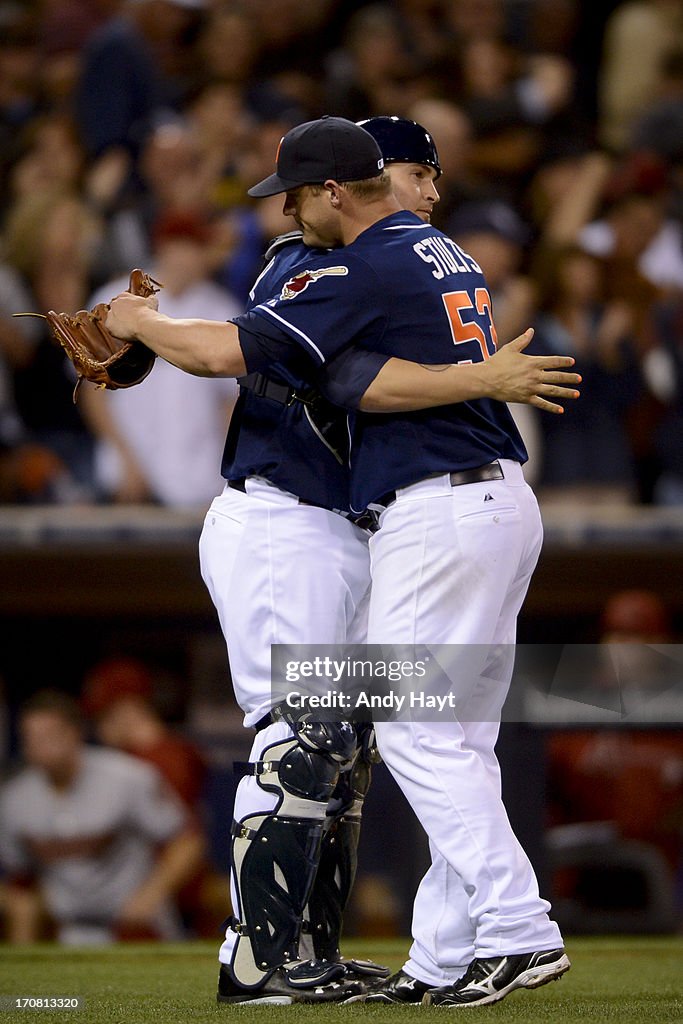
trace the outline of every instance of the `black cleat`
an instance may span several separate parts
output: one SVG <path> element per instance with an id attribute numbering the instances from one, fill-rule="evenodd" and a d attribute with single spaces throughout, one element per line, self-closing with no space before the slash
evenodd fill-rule
<path id="1" fill-rule="evenodd" d="M 255 988 L 246 988 L 237 984 L 223 964 L 220 970 L 217 998 L 218 1003 L 239 1004 L 246 1003 L 268 1005 L 287 1005 L 295 1003 L 343 1002 L 352 996 L 362 994 L 366 987 L 357 981 L 335 981 L 325 984 L 308 987 L 299 987 L 289 983 L 285 969 L 279 968 L 261 985 Z"/>
<path id="2" fill-rule="evenodd" d="M 359 1002 L 381 1004 L 420 1004 L 425 993 L 429 990 L 430 986 L 412 977 L 402 970 L 400 970 L 389 978 L 374 986 L 365 994 L 354 996 L 343 1001 L 350 1003 Z"/>
<path id="3" fill-rule="evenodd" d="M 462 978 L 450 986 L 428 989 L 422 1001 L 423 1006 L 456 1007 L 485 1005 L 497 1002 L 514 990 L 519 988 L 534 989 L 559 978 L 570 969 L 571 963 L 564 950 L 559 949 L 473 960 Z"/>
<path id="4" fill-rule="evenodd" d="M 387 979 L 390 974 L 390 969 L 384 965 L 379 964 L 371 960 L 350 959 L 345 957 L 341 957 L 337 962 L 343 965 L 345 970 L 344 979 L 363 982 L 367 985 L 371 984 L 379 979 Z"/>

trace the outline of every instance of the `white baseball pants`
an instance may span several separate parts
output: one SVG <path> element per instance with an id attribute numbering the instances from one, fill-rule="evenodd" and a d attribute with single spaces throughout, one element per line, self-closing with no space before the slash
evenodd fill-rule
<path id="1" fill-rule="evenodd" d="M 236 699 L 245 713 L 244 726 L 254 726 L 271 707 L 271 644 L 334 644 L 365 641 L 370 580 L 368 535 L 343 517 L 321 508 L 300 504 L 296 497 L 259 478 L 248 478 L 246 494 L 227 486 L 208 509 L 200 541 L 200 570 L 216 607 L 227 646 Z"/>
<path id="2" fill-rule="evenodd" d="M 256 477 L 246 480 L 247 494 L 226 486 L 208 510 L 200 540 L 201 573 L 215 604 L 227 646 L 236 699 L 245 713 L 244 726 L 254 726 L 271 708 L 271 644 L 334 644 L 365 641 L 370 585 L 368 538 L 364 532 L 339 515 L 317 507 L 300 504 L 297 498 Z M 244 777 L 238 785 L 235 803 L 235 819 L 274 809 L 278 795 L 266 792 L 252 775 Z M 259 760 L 265 747 L 292 733 L 286 722 L 277 722 L 260 731 L 255 738 L 249 760 Z M 220 962 L 230 963 L 237 935 L 228 927 L 219 955 Z M 237 894 L 232 884 L 233 907 L 238 908 Z"/>
<path id="3" fill-rule="evenodd" d="M 458 720 L 376 723 L 379 751 L 428 834 L 433 862 L 419 887 L 414 906 L 412 946 L 405 970 L 421 981 L 438 986 L 458 979 L 472 959 L 561 947 L 560 929 L 548 917 L 549 904 L 540 898 L 533 869 L 512 830 L 501 797 L 500 772 L 494 750 L 503 705 L 512 674 L 517 620 L 542 545 L 542 527 L 537 502 L 517 463 L 501 460 L 505 479 L 452 487 L 448 473 L 398 490 L 396 499 L 382 514 L 381 527 L 370 542 L 373 581 L 368 636 L 369 643 L 453 644 L 453 675 L 462 661 Z M 479 652 L 489 649 L 489 657 L 473 672 Z"/>

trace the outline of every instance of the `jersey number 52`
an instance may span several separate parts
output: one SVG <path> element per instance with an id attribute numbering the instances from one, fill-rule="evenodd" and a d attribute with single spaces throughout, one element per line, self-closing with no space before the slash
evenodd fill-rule
<path id="1" fill-rule="evenodd" d="M 441 294 L 451 328 L 454 344 L 461 345 L 474 342 L 479 345 L 482 359 L 487 360 L 497 351 L 497 336 L 492 316 L 492 304 L 490 294 L 485 287 L 477 287 L 473 297 L 466 291 L 458 291 Z M 483 326 L 475 320 L 465 318 L 475 309 L 480 318 L 484 318 Z M 459 361 L 465 363 L 480 361 L 477 356 Z"/>

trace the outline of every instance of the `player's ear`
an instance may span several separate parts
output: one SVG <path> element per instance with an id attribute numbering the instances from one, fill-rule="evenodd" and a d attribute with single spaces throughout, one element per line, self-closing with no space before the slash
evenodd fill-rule
<path id="1" fill-rule="evenodd" d="M 334 209 L 338 209 L 341 201 L 340 195 L 341 191 L 341 185 L 332 179 L 328 179 L 324 184 L 324 188 L 328 193 L 330 204 Z"/>

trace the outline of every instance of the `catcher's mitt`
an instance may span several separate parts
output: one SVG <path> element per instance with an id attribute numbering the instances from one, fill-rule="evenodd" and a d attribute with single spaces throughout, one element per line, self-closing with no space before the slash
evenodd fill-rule
<path id="1" fill-rule="evenodd" d="M 81 381 L 85 378 L 97 386 L 114 390 L 133 386 L 145 379 L 152 368 L 157 355 L 140 341 L 124 341 L 113 336 L 104 326 L 110 305 L 100 302 L 90 310 L 80 310 L 74 316 L 49 310 L 48 314 L 14 314 L 41 316 L 48 321 L 54 335 L 73 364 L 77 374 L 77 381 L 72 395 L 75 403 Z M 128 291 L 136 295 L 147 297 L 157 292 L 161 286 L 142 270 L 134 269 L 130 275 Z"/>

